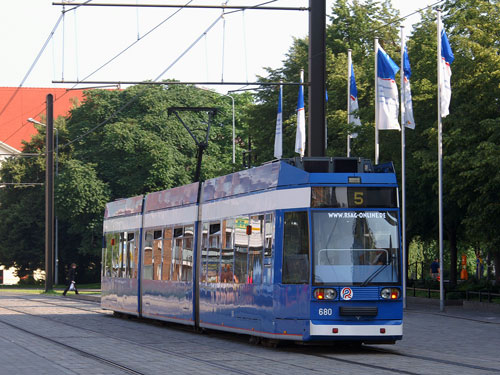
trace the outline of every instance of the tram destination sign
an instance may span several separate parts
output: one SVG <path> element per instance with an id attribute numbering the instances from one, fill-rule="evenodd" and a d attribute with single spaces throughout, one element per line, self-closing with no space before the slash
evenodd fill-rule
<path id="1" fill-rule="evenodd" d="M 397 189 L 394 187 L 312 187 L 311 200 L 311 207 L 314 208 L 398 208 Z"/>

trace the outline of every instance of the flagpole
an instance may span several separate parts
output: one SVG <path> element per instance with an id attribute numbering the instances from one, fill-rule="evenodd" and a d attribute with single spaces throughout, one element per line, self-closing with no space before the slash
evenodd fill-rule
<path id="1" fill-rule="evenodd" d="M 351 65 L 352 63 L 351 58 L 352 50 L 348 48 L 348 58 L 347 56 L 348 61 L 347 68 L 348 72 L 347 89 L 347 123 L 349 124 L 351 110 L 350 101 L 351 91 L 350 93 L 351 72 Z M 348 131 L 347 138 L 347 157 L 350 157 L 350 134 Z"/>
<path id="2" fill-rule="evenodd" d="M 439 218 L 439 259 L 440 267 L 439 271 L 440 283 L 440 311 L 444 311 L 444 291 L 443 268 L 443 188 L 442 183 L 443 177 L 442 164 L 443 160 L 442 143 L 442 129 L 441 106 L 441 90 L 440 86 L 441 78 L 441 66 L 442 62 L 441 51 L 441 10 L 437 9 L 437 62 L 438 94 L 438 162 L 438 186 L 439 194 L 438 192 Z"/>
<path id="3" fill-rule="evenodd" d="M 379 120 L 378 111 L 379 113 L 378 106 L 378 51 L 379 46 L 378 39 L 379 38 L 375 38 L 374 47 L 375 45 L 375 164 L 377 165 L 379 162 L 379 143 L 378 124 Z"/>
<path id="4" fill-rule="evenodd" d="M 407 305 L 406 297 L 407 265 L 406 242 L 406 188 L 405 165 L 405 146 L 405 99 L 404 81 L 405 77 L 404 66 L 404 48 L 405 44 L 404 37 L 404 26 L 401 24 L 401 64 L 400 73 L 401 81 L 400 85 L 401 89 L 401 106 L 400 104 L 401 112 L 401 157 L 402 161 L 401 165 L 402 183 L 402 282 L 403 308 L 406 309 Z"/>

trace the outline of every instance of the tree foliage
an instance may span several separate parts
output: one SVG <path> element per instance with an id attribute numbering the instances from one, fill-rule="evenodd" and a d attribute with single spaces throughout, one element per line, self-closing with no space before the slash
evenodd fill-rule
<path id="1" fill-rule="evenodd" d="M 61 266 L 76 262 L 80 264 L 80 279 L 98 279 L 102 232 L 102 220 L 106 202 L 120 198 L 143 194 L 192 182 L 196 165 L 197 146 L 188 132 L 175 116 L 168 116 L 168 107 L 214 107 L 219 111 L 211 125 L 208 145 L 203 161 L 202 178 L 206 179 L 230 172 L 235 168 L 232 163 L 232 108 L 230 99 L 214 92 L 187 86 L 172 85 L 158 86 L 133 86 L 125 90 L 93 90 L 86 92 L 86 98 L 82 105 L 72 110 L 70 116 L 57 122 L 61 147 L 59 151 L 59 174 L 56 179 L 55 205 L 59 223 L 59 257 Z M 3 219 L 0 225 L 0 263 L 18 267 L 20 276 L 44 265 L 44 187 L 17 188 L 10 186 L 0 190 L 0 213 Z M 11 159 L 4 164 L 1 173 L 1 180 L 16 182 L 45 182 L 45 157 L 29 159 Z M 208 118 L 204 113 L 180 112 L 181 117 L 199 141 L 205 138 Z M 40 134 L 24 145 L 24 151 L 43 154 L 45 150 L 45 128 L 39 128 Z M 241 166 L 242 128 L 243 115 L 238 115 L 236 129 L 238 164 Z M 251 103 L 251 95 L 234 95 L 236 107 L 245 107 Z"/>

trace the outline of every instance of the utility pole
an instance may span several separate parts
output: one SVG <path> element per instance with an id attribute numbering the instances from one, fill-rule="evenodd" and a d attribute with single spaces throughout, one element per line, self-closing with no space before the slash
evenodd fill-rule
<path id="1" fill-rule="evenodd" d="M 46 98 L 46 113 L 47 117 L 46 138 L 46 166 L 45 189 L 45 292 L 51 291 L 53 288 L 53 270 L 54 248 L 54 142 L 53 129 L 54 131 L 53 116 L 53 98 L 52 94 L 48 94 Z"/>
<path id="2" fill-rule="evenodd" d="M 309 0 L 310 13 L 309 14 L 309 68 L 308 72 L 310 85 L 309 88 L 309 102 L 308 143 L 307 152 L 308 156 L 325 156 L 325 97 L 326 67 L 325 38 L 326 16 L 326 0 Z"/>

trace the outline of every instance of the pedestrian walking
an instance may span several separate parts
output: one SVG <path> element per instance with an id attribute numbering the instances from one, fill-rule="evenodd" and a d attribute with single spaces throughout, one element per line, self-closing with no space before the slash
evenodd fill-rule
<path id="1" fill-rule="evenodd" d="M 67 285 L 63 293 L 64 297 L 68 291 L 73 291 L 76 293 L 74 294 L 79 294 L 78 291 L 76 287 L 76 264 L 72 263 L 68 271 L 67 278 Z"/>

